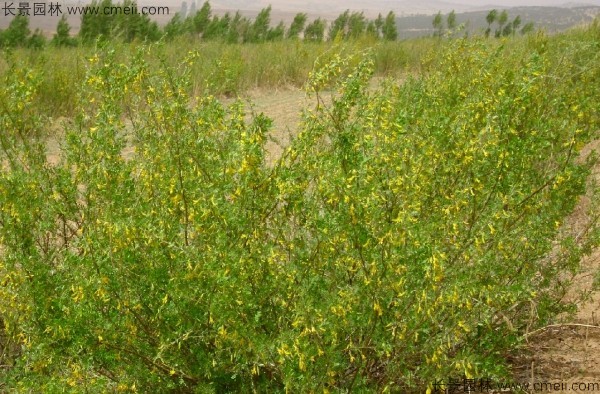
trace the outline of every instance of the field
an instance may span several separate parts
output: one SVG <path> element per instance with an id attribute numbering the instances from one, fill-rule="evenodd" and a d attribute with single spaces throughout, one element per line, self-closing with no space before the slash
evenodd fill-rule
<path id="1" fill-rule="evenodd" d="M 504 38 L 429 38 L 384 42 L 366 39 L 312 43 L 296 40 L 250 44 L 197 43 L 181 37 L 167 44 L 108 43 L 70 48 L 14 49 L 0 56 L 0 392 L 161 392 L 188 393 L 261 392 L 440 392 L 455 383 L 500 385 L 548 382 L 600 384 L 600 286 L 598 206 L 600 119 L 600 22 L 588 25 L 550 36 L 542 32 Z"/>

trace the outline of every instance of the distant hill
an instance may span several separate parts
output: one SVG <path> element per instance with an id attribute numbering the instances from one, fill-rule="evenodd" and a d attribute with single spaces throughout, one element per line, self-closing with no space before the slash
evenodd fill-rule
<path id="1" fill-rule="evenodd" d="M 579 6 L 575 5 L 570 7 L 521 7 L 507 8 L 509 20 L 513 20 L 519 14 L 522 20 L 522 25 L 529 22 L 534 22 L 537 28 L 543 28 L 550 32 L 555 32 L 562 31 L 577 25 L 593 21 L 594 17 L 600 15 L 600 7 L 596 6 Z M 400 38 L 411 38 L 432 35 L 434 31 L 432 25 L 433 15 L 417 14 L 419 15 L 407 15 L 397 17 L 397 24 Z M 489 8 L 484 11 L 477 11 L 457 13 L 457 24 L 465 23 L 466 30 L 471 33 L 477 33 L 485 30 L 487 27 L 486 17 L 490 10 Z"/>

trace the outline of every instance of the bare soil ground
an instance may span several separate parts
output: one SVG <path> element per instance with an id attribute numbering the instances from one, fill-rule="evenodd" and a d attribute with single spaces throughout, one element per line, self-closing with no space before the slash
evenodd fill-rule
<path id="1" fill-rule="evenodd" d="M 246 109 L 257 114 L 263 113 L 273 120 L 273 126 L 268 140 L 266 146 L 266 159 L 267 163 L 272 164 L 280 157 L 286 146 L 288 146 L 294 132 L 301 121 L 301 114 L 300 109 L 305 108 L 312 104 L 316 104 L 316 99 L 310 100 L 306 95 L 306 93 L 298 89 L 288 89 L 272 92 L 268 92 L 259 90 L 251 91 L 243 97 L 249 103 L 253 104 Z"/>
<path id="2" fill-rule="evenodd" d="M 556 324 L 535 332 L 530 336 L 528 346 L 515 366 L 515 377 L 520 382 L 544 382 L 565 383 L 568 391 L 572 391 L 572 383 L 577 385 L 577 391 L 600 391 L 600 292 L 594 281 L 600 270 L 600 248 L 596 248 L 591 254 L 582 259 L 580 269 L 567 293 L 567 301 L 577 302 L 577 311 L 575 316 L 561 316 Z M 591 223 L 593 219 L 589 214 L 593 196 L 589 192 L 581 197 L 575 209 L 566 222 L 569 231 L 576 236 L 582 233 Z M 600 140 L 595 140 L 582 149 L 579 160 L 583 162 L 593 151 L 600 155 Z M 600 163 L 596 163 L 588 180 L 588 189 L 594 184 L 600 184 Z M 581 384 L 595 383 L 595 386 L 585 386 L 586 390 L 581 390 Z"/>

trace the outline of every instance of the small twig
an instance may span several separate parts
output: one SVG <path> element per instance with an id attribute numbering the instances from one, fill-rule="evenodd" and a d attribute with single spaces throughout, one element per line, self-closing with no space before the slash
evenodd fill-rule
<path id="1" fill-rule="evenodd" d="M 527 338 L 538 333 L 546 330 L 552 328 L 574 327 L 595 328 L 600 330 L 600 326 L 584 324 L 572 323 L 566 323 L 564 324 L 557 324 L 549 325 L 533 331 L 525 334 L 524 337 Z"/>
<path id="2" fill-rule="evenodd" d="M 534 366 L 534 361 L 532 361 L 531 364 L 531 385 L 535 387 L 535 383 Z"/>

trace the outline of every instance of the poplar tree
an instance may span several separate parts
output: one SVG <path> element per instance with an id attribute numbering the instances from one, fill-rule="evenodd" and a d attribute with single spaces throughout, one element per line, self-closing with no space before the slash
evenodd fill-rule
<path id="1" fill-rule="evenodd" d="M 299 38 L 300 33 L 304 30 L 307 19 L 307 14 L 303 13 L 298 13 L 294 18 L 291 24 L 287 34 L 287 38 L 295 39 Z"/>
<path id="2" fill-rule="evenodd" d="M 75 40 L 70 36 L 70 32 L 71 28 L 67 21 L 66 17 L 67 16 L 63 14 L 57 25 L 56 32 L 52 40 L 52 44 L 56 46 L 75 46 Z"/>
<path id="3" fill-rule="evenodd" d="M 398 34 L 395 14 L 391 10 L 386 17 L 381 29 L 382 29 L 383 38 L 389 41 L 393 41 L 398 38 Z"/>

